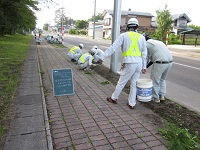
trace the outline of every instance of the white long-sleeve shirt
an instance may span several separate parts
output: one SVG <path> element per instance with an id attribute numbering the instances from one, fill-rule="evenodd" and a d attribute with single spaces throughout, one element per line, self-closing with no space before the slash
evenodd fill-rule
<path id="1" fill-rule="evenodd" d="M 102 59 L 104 60 L 107 57 L 111 55 L 116 51 L 114 50 L 120 49 L 118 48 L 122 47 L 122 53 L 128 50 L 132 42 L 128 34 L 127 33 L 127 32 L 120 34 L 120 37 L 114 41 L 114 43 L 105 51 Z M 146 41 L 144 37 L 144 36 L 141 35 L 138 41 L 138 45 L 140 50 L 142 54 L 142 56 L 141 57 L 137 56 L 129 56 L 123 57 L 123 62 L 121 63 L 141 63 L 142 60 L 142 68 L 145 69 L 146 69 L 146 65 L 147 61 L 146 63 L 147 54 Z M 129 32 L 133 32 L 135 31 L 131 31 Z"/>
<path id="2" fill-rule="evenodd" d="M 95 61 L 99 61 L 99 59 L 102 59 L 104 53 L 101 49 L 97 48 L 99 49 L 94 49 L 92 50 L 96 53 L 93 55 Z"/>

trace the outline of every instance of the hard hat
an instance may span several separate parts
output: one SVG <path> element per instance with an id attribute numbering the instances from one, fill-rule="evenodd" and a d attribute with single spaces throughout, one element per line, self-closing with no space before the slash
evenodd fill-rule
<path id="1" fill-rule="evenodd" d="M 128 22 L 128 25 L 131 26 L 139 26 L 139 23 L 137 19 L 135 18 L 130 18 Z"/>
<path id="2" fill-rule="evenodd" d="M 91 55 L 94 55 L 96 52 L 94 48 L 92 48 L 92 49 L 88 51 Z"/>
<path id="3" fill-rule="evenodd" d="M 96 45 L 92 47 L 95 49 L 99 49 L 98 48 Z"/>
<path id="4" fill-rule="evenodd" d="M 148 33 L 143 33 L 142 35 L 145 37 L 146 41 L 150 39 L 150 37 Z"/>
<path id="5" fill-rule="evenodd" d="M 79 44 L 79 45 L 82 49 L 84 46 L 83 44 Z"/>

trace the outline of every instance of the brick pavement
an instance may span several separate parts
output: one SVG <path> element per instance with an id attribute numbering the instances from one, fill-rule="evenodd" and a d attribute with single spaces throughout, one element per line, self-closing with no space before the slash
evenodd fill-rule
<path id="1" fill-rule="evenodd" d="M 167 150 L 167 141 L 159 134 L 157 129 L 163 124 L 164 120 L 158 116 L 149 109 L 143 106 L 141 103 L 137 102 L 136 109 L 132 110 L 126 105 L 128 95 L 124 92 L 121 93 L 118 104 L 112 104 L 106 101 L 106 98 L 111 95 L 115 87 L 113 84 L 102 85 L 101 82 L 107 80 L 97 74 L 85 74 L 85 72 L 77 68 L 76 64 L 72 63 L 66 56 L 68 49 L 55 48 L 43 41 L 41 45 L 37 45 L 40 65 L 42 72 L 44 72 L 43 77 L 43 83 L 45 87 L 46 103 L 48 112 L 53 144 L 55 150 L 72 150 L 74 149 L 79 150 L 88 149 L 95 150 L 127 150 L 131 149 L 138 150 Z M 53 96 L 52 73 L 52 69 L 61 69 L 64 68 L 72 68 L 75 94 L 66 96 Z"/>

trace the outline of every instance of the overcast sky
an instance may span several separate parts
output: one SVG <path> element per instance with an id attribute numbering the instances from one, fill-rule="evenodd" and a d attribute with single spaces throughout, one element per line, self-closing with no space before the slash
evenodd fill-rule
<path id="1" fill-rule="evenodd" d="M 199 0 L 191 0 L 187 1 L 179 0 L 130 0 L 122 0 L 121 10 L 128 10 L 129 8 L 133 11 L 144 12 L 148 12 L 155 16 L 156 14 L 156 10 L 164 10 L 166 3 L 172 15 L 175 14 L 180 14 L 184 13 L 190 18 L 192 22 L 189 24 L 192 24 L 200 26 L 200 21 L 199 17 L 200 11 L 198 3 Z M 57 10 L 63 6 L 65 9 L 65 16 L 71 17 L 75 20 L 87 20 L 93 16 L 94 14 L 94 2 L 95 0 L 57 0 L 55 1 L 59 4 L 57 5 L 51 5 L 49 10 L 46 6 L 41 6 L 42 10 L 42 11 L 38 12 L 37 15 L 38 20 L 37 21 L 37 27 L 38 27 L 42 28 L 45 23 L 49 23 L 53 26 L 53 22 L 55 10 Z M 114 7 L 114 0 L 96 0 L 96 9 L 96 13 L 102 13 L 104 9 L 113 9 Z"/>

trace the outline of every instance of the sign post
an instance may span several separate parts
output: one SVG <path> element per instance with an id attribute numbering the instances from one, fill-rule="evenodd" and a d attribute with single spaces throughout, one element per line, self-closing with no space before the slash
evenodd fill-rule
<path id="1" fill-rule="evenodd" d="M 53 86 L 53 90 L 54 96 L 70 95 L 74 94 L 74 87 L 73 80 L 72 69 L 70 68 L 66 68 L 68 69 L 54 69 L 52 70 Z"/>

